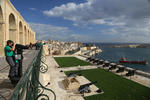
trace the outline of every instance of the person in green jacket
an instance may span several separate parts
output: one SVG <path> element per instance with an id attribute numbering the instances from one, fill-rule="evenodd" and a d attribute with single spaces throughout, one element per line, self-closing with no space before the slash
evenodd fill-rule
<path id="1" fill-rule="evenodd" d="M 8 40 L 7 43 L 7 44 L 4 49 L 5 54 L 7 63 L 10 65 L 9 76 L 7 76 L 11 79 L 16 76 L 17 72 L 16 74 L 17 69 L 16 66 L 15 53 L 14 55 L 15 46 L 14 42 L 12 40 Z"/>

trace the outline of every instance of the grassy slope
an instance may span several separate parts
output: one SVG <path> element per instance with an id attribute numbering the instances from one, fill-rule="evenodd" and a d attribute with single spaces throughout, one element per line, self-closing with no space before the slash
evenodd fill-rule
<path id="1" fill-rule="evenodd" d="M 84 76 L 91 81 L 98 81 L 98 83 L 96 85 L 104 91 L 104 94 L 95 95 L 95 96 L 86 97 L 85 100 L 150 100 L 150 88 L 148 88 L 144 86 L 127 79 L 124 78 L 120 76 L 114 74 L 110 72 L 108 72 L 102 69 L 93 69 L 89 70 L 86 70 L 82 71 L 82 75 Z"/>
<path id="2" fill-rule="evenodd" d="M 86 62 L 76 58 L 77 57 L 54 57 L 54 58 L 60 67 L 71 67 L 81 65 L 79 66 L 92 65 L 90 63 Z"/>

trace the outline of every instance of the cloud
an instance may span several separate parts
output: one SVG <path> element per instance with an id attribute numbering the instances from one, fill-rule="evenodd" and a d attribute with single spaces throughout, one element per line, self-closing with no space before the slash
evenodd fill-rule
<path id="1" fill-rule="evenodd" d="M 34 11 L 38 10 L 35 8 L 29 8 L 30 10 Z"/>
<path id="2" fill-rule="evenodd" d="M 43 12 L 45 15 L 50 16 L 64 17 L 64 19 L 71 20 L 75 22 L 91 23 L 98 24 L 110 24 L 121 23 L 122 21 L 122 24 L 126 22 L 119 20 L 121 19 L 125 20 L 126 18 L 130 19 L 134 19 L 134 20 L 138 19 L 142 19 L 148 17 L 150 17 L 150 2 L 149 4 L 148 0 L 87 0 L 87 2 L 78 4 L 73 3 L 63 4 L 62 5 L 58 7 L 54 7 L 53 9 L 44 11 Z"/>
<path id="3" fill-rule="evenodd" d="M 38 39 L 42 40 L 40 39 L 46 40 L 51 39 L 55 40 L 68 41 L 80 41 L 78 40 L 83 41 L 81 40 L 86 41 L 87 41 L 88 37 L 83 35 L 78 34 L 74 34 L 68 27 L 63 27 L 57 26 L 46 24 L 33 23 L 29 23 L 31 27 L 36 33 L 37 39 L 40 40 Z M 84 38 L 85 36 L 85 40 Z"/>
<path id="4" fill-rule="evenodd" d="M 97 25 L 105 25 L 112 26 L 112 28 L 103 30 L 99 33 L 104 33 L 112 36 L 113 34 L 114 36 L 114 41 L 116 40 L 115 36 L 116 36 L 118 41 L 128 41 L 139 42 L 137 41 L 144 42 L 150 42 L 150 39 L 147 38 L 147 36 L 150 36 L 150 27 L 149 29 L 150 23 L 150 0 L 87 0 L 86 2 L 78 4 L 73 3 L 73 2 L 65 4 L 63 4 L 60 6 L 55 7 L 49 10 L 47 10 L 43 11 L 44 14 L 51 17 L 62 17 L 67 20 L 70 20 L 74 22 L 73 26 L 86 25 L 92 24 Z M 130 38 L 125 38 L 125 36 L 129 37 Z M 141 36 L 141 40 L 140 38 Z"/>
<path id="5" fill-rule="evenodd" d="M 141 43 L 145 43 L 150 42 L 150 37 L 149 39 L 150 35 L 150 27 L 148 27 L 150 24 L 148 26 L 148 24 L 144 26 L 138 25 L 128 27 L 130 26 L 122 26 L 110 28 L 111 29 L 102 30 L 102 33 L 109 36 L 114 37 L 110 40 L 114 42 L 116 42 L 114 41 L 121 42 L 126 42 Z"/>

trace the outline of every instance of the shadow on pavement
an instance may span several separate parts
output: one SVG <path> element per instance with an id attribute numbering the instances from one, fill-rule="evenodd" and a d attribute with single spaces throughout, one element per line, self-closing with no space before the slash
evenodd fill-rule
<path id="1" fill-rule="evenodd" d="M 8 100 L 11 95 L 11 93 L 13 90 L 14 89 L 12 84 L 11 83 L 9 79 L 3 79 L 5 80 L 0 80 L 0 100 Z"/>

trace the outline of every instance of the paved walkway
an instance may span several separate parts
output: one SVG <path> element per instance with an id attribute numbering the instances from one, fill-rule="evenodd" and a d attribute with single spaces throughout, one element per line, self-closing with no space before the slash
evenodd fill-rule
<path id="1" fill-rule="evenodd" d="M 71 67 L 61 68 L 58 68 L 63 71 L 72 71 L 81 70 L 92 69 L 96 69 L 98 67 L 96 66 L 75 66 Z"/>
<path id="2" fill-rule="evenodd" d="M 0 57 L 0 100 L 8 100 L 8 99 L 11 94 L 11 93 L 13 90 L 14 89 L 10 82 L 10 80 L 8 78 L 9 67 L 6 61 L 5 62 L 5 57 Z M 32 61 L 32 60 L 35 56 L 37 53 L 37 51 L 35 50 L 25 50 L 23 53 L 24 57 L 23 64 L 23 73 L 25 72 L 28 67 L 28 66 Z"/>

